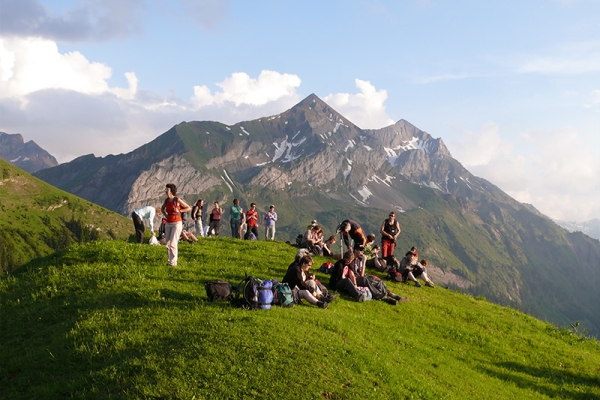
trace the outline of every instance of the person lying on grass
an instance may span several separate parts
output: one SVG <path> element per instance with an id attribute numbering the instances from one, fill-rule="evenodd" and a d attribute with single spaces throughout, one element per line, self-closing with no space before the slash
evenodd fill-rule
<path id="1" fill-rule="evenodd" d="M 333 301 L 334 297 L 328 294 L 324 294 L 314 276 L 308 272 L 313 264 L 313 258 L 309 255 L 303 255 L 299 261 L 291 263 L 282 281 L 283 283 L 287 283 L 292 290 L 294 301 L 298 305 L 303 298 L 311 304 L 316 305 L 320 308 L 328 308 L 328 303 Z"/>

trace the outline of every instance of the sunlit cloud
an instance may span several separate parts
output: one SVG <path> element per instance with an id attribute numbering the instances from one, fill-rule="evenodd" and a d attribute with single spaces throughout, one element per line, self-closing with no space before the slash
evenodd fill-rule
<path id="1" fill-rule="evenodd" d="M 488 121 L 479 132 L 465 132 L 460 139 L 448 145 L 458 160 L 474 174 L 492 182 L 518 201 L 535 205 L 542 212 L 550 217 L 562 220 L 587 220 L 600 213 L 600 204 L 596 199 L 600 198 L 600 162 L 590 149 L 588 143 L 583 142 L 577 131 L 568 127 L 549 130 L 523 132 L 516 141 L 510 142 L 502 138 L 500 125 Z"/>
<path id="2" fill-rule="evenodd" d="M 296 88 L 300 86 L 301 80 L 297 75 L 289 74 L 282 74 L 277 71 L 264 71 L 261 72 L 257 79 L 253 79 L 248 74 L 241 72 L 234 73 L 222 82 L 215 84 L 223 90 L 213 95 L 207 86 L 194 86 L 194 95 L 191 100 L 196 107 L 200 107 L 215 104 L 222 104 L 226 102 L 230 102 L 237 106 L 244 104 L 258 106 L 266 104 L 284 97 L 297 97 Z"/>
<path id="3" fill-rule="evenodd" d="M 388 96 L 387 91 L 382 89 L 378 91 L 370 82 L 359 79 L 355 79 L 355 83 L 360 92 L 355 94 L 345 93 L 331 94 L 324 97 L 323 100 L 345 116 L 356 125 L 364 129 L 379 128 L 391 125 L 395 122 L 387 114 L 384 104 Z"/>

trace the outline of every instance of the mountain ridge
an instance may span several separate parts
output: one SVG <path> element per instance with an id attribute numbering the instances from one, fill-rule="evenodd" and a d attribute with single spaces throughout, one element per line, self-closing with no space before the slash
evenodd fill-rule
<path id="1" fill-rule="evenodd" d="M 53 167 L 58 165 L 56 158 L 38 145 L 32 140 L 25 142 L 21 134 L 11 134 L 0 132 L 0 158 L 29 173 L 33 173 L 45 168 Z"/>
<path id="2" fill-rule="evenodd" d="M 150 142 L 127 154 L 97 158 L 89 156 L 37 173 L 39 178 L 124 215 L 142 205 L 162 203 L 164 184 L 175 181 L 181 195 L 191 202 L 204 197 L 210 205 L 215 199 L 227 204 L 236 196 L 245 209 L 252 202 L 257 202 L 262 213 L 269 204 L 276 204 L 279 213 L 278 238 L 291 241 L 315 217 L 329 233 L 341 220 L 350 217 L 360 222 L 367 233 L 378 231 L 385 212 L 396 209 L 402 228 L 398 255 L 415 244 L 426 255 L 442 283 L 460 282 L 462 288 L 499 303 L 515 306 L 557 323 L 578 320 L 600 333 L 600 312 L 594 304 L 600 304 L 600 296 L 595 289 L 600 283 L 598 268 L 600 258 L 599 243 L 582 235 L 571 235 L 528 205 L 519 203 L 491 183 L 472 174 L 452 157 L 441 138 L 436 139 L 404 120 L 382 129 L 362 130 L 313 94 L 283 113 L 230 125 L 209 121 L 182 122 Z M 541 301 L 550 290 L 563 296 Z M 587 280 L 580 275 L 580 270 L 586 270 Z"/>

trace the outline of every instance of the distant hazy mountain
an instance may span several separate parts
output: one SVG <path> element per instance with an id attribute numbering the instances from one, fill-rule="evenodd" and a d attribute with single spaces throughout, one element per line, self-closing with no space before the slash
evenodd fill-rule
<path id="1" fill-rule="evenodd" d="M 600 219 L 593 219 L 586 222 L 573 222 L 554 220 L 557 224 L 570 232 L 581 232 L 593 238 L 600 240 Z"/>
<path id="2" fill-rule="evenodd" d="M 214 199 L 226 204 L 226 210 L 236 196 L 245 209 L 250 202 L 257 202 L 261 213 L 274 203 L 279 216 L 277 235 L 278 240 L 292 240 L 315 217 L 329 236 L 342 219 L 351 218 L 361 223 L 366 232 L 378 233 L 380 225 L 391 209 L 398 212 L 402 230 L 396 254 L 400 256 L 413 245 L 417 245 L 420 254 L 432 263 L 431 271 L 437 281 L 482 296 L 499 303 L 512 305 L 563 326 L 578 321 L 592 332 L 600 333 L 600 243 L 584 235 L 567 232 L 529 205 L 519 203 L 488 181 L 474 176 L 453 158 L 441 139 L 433 137 L 403 120 L 383 129 L 364 130 L 356 126 L 316 96 L 310 95 L 294 107 L 280 114 L 230 125 L 206 121 L 181 123 L 147 144 L 127 154 L 98 158 L 90 154 L 59 166 L 40 171 L 36 175 L 47 182 L 125 215 L 141 205 L 162 203 L 165 183 L 176 182 L 185 200 L 206 199 L 210 210 Z M 221 231 L 230 234 L 226 223 Z"/>
<path id="3" fill-rule="evenodd" d="M 0 132 L 0 157 L 13 165 L 30 173 L 33 173 L 42 169 L 57 166 L 58 162 L 53 156 L 32 141 L 24 142 L 22 135 L 18 134 L 9 134 Z"/>

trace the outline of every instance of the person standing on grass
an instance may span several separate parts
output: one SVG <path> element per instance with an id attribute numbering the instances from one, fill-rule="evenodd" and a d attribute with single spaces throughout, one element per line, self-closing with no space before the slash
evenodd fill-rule
<path id="1" fill-rule="evenodd" d="M 223 213 L 223 209 L 220 206 L 218 201 L 214 201 L 214 206 L 211 212 L 211 215 L 209 228 L 209 232 L 207 236 L 219 236 L 221 217 Z"/>
<path id="2" fill-rule="evenodd" d="M 154 219 L 156 215 L 160 215 L 162 214 L 161 210 L 150 206 L 146 206 L 134 210 L 131 215 L 133 221 L 137 239 L 138 243 L 142 244 L 144 240 L 144 236 L 145 230 L 144 220 L 147 220 L 151 231 L 151 235 L 155 237 L 154 226 Z"/>
<path id="3" fill-rule="evenodd" d="M 381 226 L 380 231 L 382 238 L 382 258 L 386 259 L 389 256 L 394 254 L 395 246 L 398 237 L 401 232 L 400 225 L 396 219 L 396 215 L 395 212 L 390 212 L 388 219 L 384 220 Z"/>
<path id="4" fill-rule="evenodd" d="M 268 212 L 266 213 L 264 218 L 265 224 L 265 240 L 274 240 L 275 232 L 275 224 L 277 220 L 277 215 L 274 205 L 271 205 Z"/>
<path id="5" fill-rule="evenodd" d="M 247 212 L 246 215 L 247 231 L 245 235 L 245 239 L 248 240 L 250 239 L 250 233 L 254 234 L 255 239 L 258 239 L 258 213 L 256 210 L 256 203 L 251 203 L 250 208 Z"/>
<path id="6" fill-rule="evenodd" d="M 196 235 L 200 236 L 204 236 L 203 228 L 202 223 L 202 215 L 204 203 L 204 199 L 198 199 L 196 203 L 192 208 L 191 213 L 191 217 L 194 222 L 195 232 L 196 230 Z"/>
<path id="7" fill-rule="evenodd" d="M 243 213 L 243 209 L 240 207 L 238 198 L 233 198 L 233 204 L 230 208 L 230 225 L 233 238 L 241 239 L 241 228 Z"/>
<path id="8" fill-rule="evenodd" d="M 165 190 L 167 196 L 161 208 L 162 213 L 166 216 L 165 237 L 168 256 L 168 266 L 177 266 L 178 256 L 178 243 L 183 227 L 182 218 L 181 214 L 191 210 L 191 207 L 183 200 L 177 197 L 176 198 L 177 191 L 176 184 L 168 183 Z"/>

